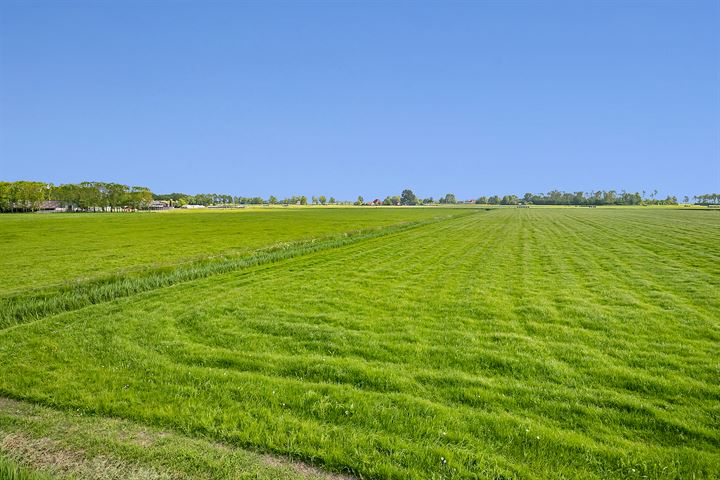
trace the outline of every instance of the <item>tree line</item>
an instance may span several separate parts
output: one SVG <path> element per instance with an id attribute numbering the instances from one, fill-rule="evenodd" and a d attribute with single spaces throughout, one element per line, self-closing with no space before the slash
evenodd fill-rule
<path id="1" fill-rule="evenodd" d="M 514 195 L 504 195 L 480 196 L 474 199 L 461 202 L 489 205 L 629 205 L 678 205 L 678 200 L 676 196 L 668 195 L 664 198 L 657 198 L 657 189 L 650 192 L 632 192 L 612 190 L 600 190 L 588 192 L 566 192 L 558 190 L 553 190 L 548 193 L 526 193 L 522 196 Z M 399 196 L 387 196 L 381 203 L 377 200 L 366 202 L 360 195 L 354 205 L 378 205 L 417 205 L 440 204 L 453 204 L 460 203 L 454 194 L 450 193 L 436 200 L 431 197 L 421 199 L 414 194 L 412 190 L 406 188 Z M 711 193 L 692 197 L 697 205 L 709 205 L 720 204 L 720 194 Z M 690 204 L 690 197 L 684 196 L 683 203 Z"/>
<path id="2" fill-rule="evenodd" d="M 40 210 L 46 201 L 54 201 L 61 208 L 71 211 L 117 211 L 123 209 L 147 209 L 152 199 L 152 194 L 148 188 L 144 187 L 102 182 L 83 182 L 75 184 L 54 185 L 50 183 L 31 181 L 17 181 L 15 182 L 0 182 L 0 212 L 30 212 Z"/>
<path id="3" fill-rule="evenodd" d="M 641 205 L 645 204 L 664 205 L 673 205 L 678 203 L 677 198 L 669 195 L 663 199 L 656 198 L 657 191 L 653 191 L 648 198 L 644 193 L 636 192 L 632 193 L 624 191 L 619 192 L 615 190 L 586 192 L 566 192 L 554 190 L 546 194 L 525 193 L 522 197 L 513 194 L 509 195 L 503 195 L 481 196 L 475 199 L 465 201 L 462 203 L 470 203 L 492 205 L 518 205 L 522 204 L 547 205 Z M 420 199 L 410 189 L 406 189 L 398 196 L 388 196 L 380 203 L 384 205 L 416 205 L 439 204 L 454 204 L 459 203 L 455 195 L 450 192 L 436 201 L 432 197 Z M 712 199 L 712 195 L 703 195 L 694 197 L 700 199 Z M 367 204 L 362 197 L 358 197 L 356 205 Z M 685 196 L 685 203 L 689 202 L 689 198 Z"/>
<path id="4" fill-rule="evenodd" d="M 694 198 L 698 204 L 705 205 L 715 205 L 720 204 L 720 193 L 712 193 L 708 194 L 696 195 Z"/>
<path id="5" fill-rule="evenodd" d="M 413 191 L 407 188 L 399 195 L 388 196 L 380 203 L 383 205 L 424 205 L 445 204 L 451 204 L 458 203 L 454 194 L 449 193 L 443 197 L 440 197 L 437 201 L 432 197 L 420 198 L 413 193 Z M 358 197 L 357 205 L 363 204 L 363 197 Z"/>
<path id="6" fill-rule="evenodd" d="M 193 195 L 181 193 L 172 193 L 168 194 L 154 194 L 153 199 L 172 202 L 172 206 L 197 205 L 207 206 L 218 205 L 236 205 L 289 204 L 293 204 L 308 205 L 308 198 L 304 195 L 297 195 L 284 198 L 281 199 L 273 195 L 269 196 L 267 200 L 260 197 L 252 197 L 236 196 L 225 194 L 199 194 Z M 318 197 L 312 197 L 312 204 L 328 204 L 327 198 L 322 195 Z M 330 197 L 329 203 L 335 203 L 335 199 Z"/>
<path id="7" fill-rule="evenodd" d="M 225 194 L 199 194 L 193 195 L 181 193 L 172 193 L 168 194 L 153 194 L 153 199 L 172 202 L 173 206 L 196 205 L 210 206 L 215 205 L 259 205 L 263 204 L 278 205 L 308 205 L 308 197 L 304 195 L 294 195 L 289 197 L 281 198 L 271 194 L 266 200 L 261 197 L 252 197 L 236 196 Z M 319 205 L 337 204 L 336 199 L 331 196 L 320 195 L 311 197 L 312 204 Z"/>
<path id="8" fill-rule="evenodd" d="M 247 197 L 235 196 L 227 194 L 207 193 L 202 193 L 193 195 L 175 192 L 168 194 L 153 194 L 154 200 L 171 202 L 173 206 L 180 207 L 187 205 L 201 205 L 205 206 L 218 205 L 249 204 L 262 204 L 266 202 L 260 197 Z"/>
<path id="9" fill-rule="evenodd" d="M 58 207 L 70 211 L 109 211 L 140 210 L 149 208 L 153 200 L 164 200 L 174 207 L 181 207 L 185 205 L 258 205 L 263 204 L 308 205 L 308 197 L 304 195 L 295 195 L 281 199 L 272 195 L 266 200 L 261 197 L 232 196 L 228 194 L 206 193 L 191 195 L 182 193 L 154 194 L 146 187 L 106 182 L 86 182 L 56 185 L 44 182 L 28 181 L 0 182 L 0 212 L 29 212 L 41 209 L 45 201 L 54 201 Z M 567 192 L 554 190 L 546 194 L 525 193 L 522 197 L 515 195 L 502 195 L 482 196 L 464 203 L 500 205 L 674 205 L 679 202 L 675 196 L 657 198 L 657 189 L 650 192 L 630 192 L 613 190 L 585 192 Z M 377 199 L 367 202 L 359 195 L 354 205 L 423 205 L 460 203 L 452 192 L 436 200 L 432 197 L 420 198 L 410 189 L 404 189 L 400 195 L 387 196 L 381 201 Z M 693 196 L 695 203 L 701 205 L 720 205 L 720 193 L 710 193 Z M 352 202 L 339 202 L 333 197 L 319 195 L 310 197 L 313 205 L 348 204 Z M 684 196 L 683 203 L 690 203 L 690 197 Z"/>
<path id="10" fill-rule="evenodd" d="M 567 192 L 554 190 L 546 194 L 525 193 L 522 197 L 516 195 L 492 196 L 481 196 L 475 200 L 475 204 L 506 205 L 517 205 L 521 204 L 532 205 L 646 205 L 650 204 L 657 205 L 674 205 L 678 204 L 677 197 L 668 195 L 665 199 L 656 199 L 657 191 L 653 191 L 648 199 L 644 193 L 611 190 L 605 191 L 600 190 L 589 192 Z"/>

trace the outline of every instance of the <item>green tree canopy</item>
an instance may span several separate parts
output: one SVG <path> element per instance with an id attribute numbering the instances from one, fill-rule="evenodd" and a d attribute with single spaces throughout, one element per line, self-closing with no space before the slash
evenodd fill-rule
<path id="1" fill-rule="evenodd" d="M 400 197 L 401 199 L 401 205 L 417 205 L 418 201 L 418 200 L 416 196 L 413 192 L 413 191 L 409 189 L 404 189 L 406 190 L 403 190 Z"/>

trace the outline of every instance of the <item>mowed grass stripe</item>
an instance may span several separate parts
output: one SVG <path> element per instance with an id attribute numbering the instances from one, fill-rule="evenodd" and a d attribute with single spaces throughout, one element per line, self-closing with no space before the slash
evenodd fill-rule
<path id="1" fill-rule="evenodd" d="M 685 211 L 680 210 L 660 211 L 651 211 L 644 215 L 655 222 L 643 222 L 637 211 L 605 212 L 615 220 L 612 225 L 602 221 L 602 216 L 589 217 L 584 220 L 605 234 L 609 238 L 614 238 L 619 245 L 630 243 L 637 247 L 644 248 L 651 252 L 672 250 L 675 254 L 670 258 L 662 258 L 663 262 L 674 261 L 699 268 L 707 268 L 710 273 L 717 275 L 720 271 L 720 254 L 717 247 L 720 242 L 720 211 Z M 691 216 L 694 220 L 690 228 L 685 226 Z M 693 242 L 688 242 L 688 238 L 693 238 Z M 658 236 L 658 229 L 663 233 Z"/>
<path id="2" fill-rule="evenodd" d="M 596 283 L 586 281 L 586 269 L 597 269 L 590 252 L 602 246 L 603 233 L 582 225 L 588 214 L 559 209 L 511 210 L 459 218 L 292 259 L 258 271 L 235 272 L 187 283 L 66 314 L 5 332 L 0 340 L 0 388 L 4 393 L 53 405 L 130 418 L 307 459 L 333 468 L 379 478 L 492 478 L 501 475 L 527 478 L 712 477 L 719 459 L 717 339 L 709 334 L 718 328 L 706 304 L 687 309 L 688 323 L 678 321 L 674 310 L 652 308 L 651 303 L 614 301 L 642 297 L 647 284 L 618 283 L 605 273 L 595 278 L 611 294 L 610 301 L 601 301 Z M 632 245 L 608 251 L 601 265 L 643 278 L 652 257 L 645 249 Z M 582 235 L 569 235 L 574 218 Z M 627 254 L 638 258 L 632 263 L 623 262 Z"/>
<path id="3" fill-rule="evenodd" d="M 616 232 L 609 232 L 604 228 L 599 228 L 595 222 L 591 224 L 594 231 L 590 231 L 574 228 L 571 222 L 563 223 L 566 236 L 579 235 L 588 245 L 588 249 L 581 252 L 572 252 L 566 256 L 566 262 L 573 262 L 582 257 L 594 265 L 583 270 L 586 275 L 596 276 L 610 273 L 615 276 L 614 282 L 609 278 L 598 284 L 608 286 L 620 284 L 628 285 L 624 292 L 634 292 L 646 305 L 664 308 L 670 305 L 675 308 L 694 308 L 697 315 L 720 310 L 720 300 L 707 285 L 714 285 L 720 288 L 720 269 L 713 268 L 716 263 L 713 256 L 701 261 L 700 266 L 695 268 L 696 258 L 685 258 L 684 263 L 679 253 L 680 247 L 651 237 L 640 240 L 628 240 Z M 641 256 L 632 254 L 638 248 L 644 249 L 645 254 Z M 611 263 L 609 267 L 600 263 L 602 260 Z M 720 231 L 720 221 L 714 228 Z M 598 240 L 604 239 L 611 247 Z M 712 231 L 713 227 L 709 225 L 708 230 Z M 650 263 L 653 268 L 646 268 Z"/>

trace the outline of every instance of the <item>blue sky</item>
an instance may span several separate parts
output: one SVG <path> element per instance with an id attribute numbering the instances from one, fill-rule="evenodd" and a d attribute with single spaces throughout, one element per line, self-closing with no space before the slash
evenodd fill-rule
<path id="1" fill-rule="evenodd" d="M 379 197 L 410 187 L 421 197 L 454 192 L 460 199 L 490 194 L 602 189 L 653 190 L 680 195 L 720 191 L 720 2 L 674 1 L 345 2 L 32 1 L 0 2 L 0 180 L 35 179 L 58 183 L 100 179 L 150 187 L 157 192 L 220 192 L 245 195 L 327 194 L 340 198 Z"/>

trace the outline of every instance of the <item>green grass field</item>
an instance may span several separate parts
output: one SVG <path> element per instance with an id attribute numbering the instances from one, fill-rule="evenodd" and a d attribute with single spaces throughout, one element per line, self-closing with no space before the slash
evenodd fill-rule
<path id="1" fill-rule="evenodd" d="M 426 219 L 447 213 L 447 209 L 430 209 L 284 208 L 267 209 L 178 211 L 126 214 L 21 214 L 0 216 L 0 243 L 3 247 L 3 254 L 0 258 L 0 295 L 13 294 L 31 287 L 43 287 L 75 280 L 98 277 L 190 261 L 217 255 L 244 254 L 266 245 L 313 238 L 337 233 Z"/>
<path id="2" fill-rule="evenodd" d="M 628 208 L 459 209 L 440 217 L 435 209 L 351 209 L 222 214 L 216 227 L 207 228 L 208 248 L 174 243 L 169 256 L 156 260 L 146 251 L 103 263 L 103 254 L 83 255 L 74 239 L 72 223 L 117 222 L 116 231 L 145 232 L 156 228 L 142 221 L 180 222 L 183 235 L 193 236 L 184 216 L 43 218 L 23 216 L 0 223 L 19 222 L 2 257 L 3 289 L 11 294 L 73 278 L 158 262 L 165 263 L 237 249 L 244 253 L 272 243 L 371 227 L 382 228 L 371 234 L 293 246 L 298 252 L 246 264 L 231 263 L 202 275 L 155 283 L 137 291 L 77 304 L 60 302 L 52 309 L 9 323 L 0 332 L 0 395 L 22 401 L 15 416 L 0 415 L 0 434 L 37 439 L 45 435 L 87 452 L 109 443 L 107 435 L 77 439 L 42 424 L 81 423 L 87 432 L 111 419 L 174 436 L 173 448 L 138 452 L 123 444 L 105 452 L 157 470 L 179 462 L 170 478 L 279 478 L 265 466 L 243 477 L 241 463 L 225 469 L 212 444 L 250 450 L 246 455 L 274 454 L 361 478 L 490 478 L 720 478 L 720 214 L 712 211 Z M 43 252 L 36 244 L 26 252 L 17 238 L 32 236 L 34 226 L 45 231 L 43 244 L 62 252 L 80 250 L 74 260 L 62 253 L 31 272 L 15 272 Z M 259 215 L 247 245 L 231 239 L 246 215 Z M 207 442 L 186 455 L 184 442 Z M 118 245 L 108 239 L 97 251 L 112 252 Z M 397 229 L 393 223 L 420 222 Z M 14 450 L 0 442 L 0 452 Z"/>

